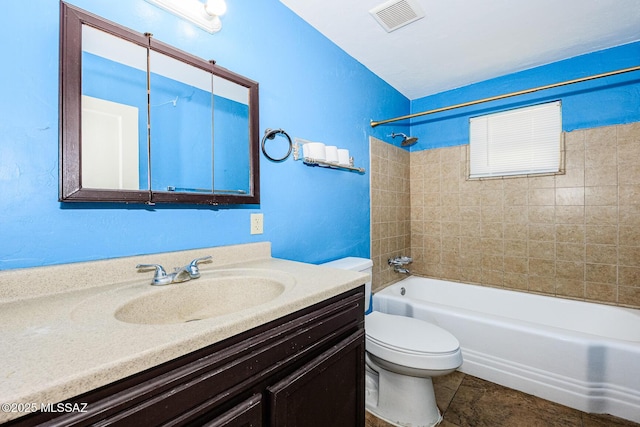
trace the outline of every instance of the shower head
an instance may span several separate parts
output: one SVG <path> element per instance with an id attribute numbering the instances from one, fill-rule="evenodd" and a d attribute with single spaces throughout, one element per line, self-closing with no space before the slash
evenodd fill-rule
<path id="1" fill-rule="evenodd" d="M 401 146 L 410 146 L 414 144 L 418 141 L 418 138 L 416 137 L 407 136 L 406 134 L 402 133 L 393 133 L 390 135 L 393 139 L 397 136 L 401 136 L 403 139 Z"/>

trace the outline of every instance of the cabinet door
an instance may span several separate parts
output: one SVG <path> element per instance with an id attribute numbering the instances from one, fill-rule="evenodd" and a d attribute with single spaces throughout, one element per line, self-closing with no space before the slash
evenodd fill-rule
<path id="1" fill-rule="evenodd" d="M 276 427 L 364 427 L 364 330 L 359 330 L 334 346 L 273 386 L 268 388 L 270 427 Z"/>
<path id="2" fill-rule="evenodd" d="M 262 427 L 262 397 L 260 394 L 256 394 L 227 412 L 203 425 L 205 427 Z"/>

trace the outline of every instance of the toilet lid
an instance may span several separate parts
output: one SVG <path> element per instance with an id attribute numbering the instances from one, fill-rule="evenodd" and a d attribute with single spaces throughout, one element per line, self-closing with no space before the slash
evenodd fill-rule
<path id="1" fill-rule="evenodd" d="M 385 347 L 392 347 L 400 351 L 415 353 L 438 354 L 456 352 L 459 348 L 459 342 L 451 333 L 433 324 L 414 318 L 383 313 L 375 311 L 365 316 L 365 331 L 368 338 Z"/>

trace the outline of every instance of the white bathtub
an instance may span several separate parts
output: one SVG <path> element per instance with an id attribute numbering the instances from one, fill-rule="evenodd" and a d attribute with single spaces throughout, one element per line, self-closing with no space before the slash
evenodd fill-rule
<path id="1" fill-rule="evenodd" d="M 439 280 L 411 276 L 373 295 L 374 310 L 413 317 L 435 323 L 455 335 L 460 342 L 464 360 L 461 371 L 484 379 L 590 413 L 607 413 L 640 423 L 640 310 L 629 309 Z"/>

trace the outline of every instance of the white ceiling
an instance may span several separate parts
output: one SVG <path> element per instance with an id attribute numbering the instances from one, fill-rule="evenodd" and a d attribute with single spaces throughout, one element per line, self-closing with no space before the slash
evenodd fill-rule
<path id="1" fill-rule="evenodd" d="M 387 0 L 279 0 L 285 5 L 349 54 L 410 99 L 414 99 L 560 60 L 640 40 L 640 0 L 416 0 L 427 16 L 390 33 L 386 32 L 368 11 Z"/>

